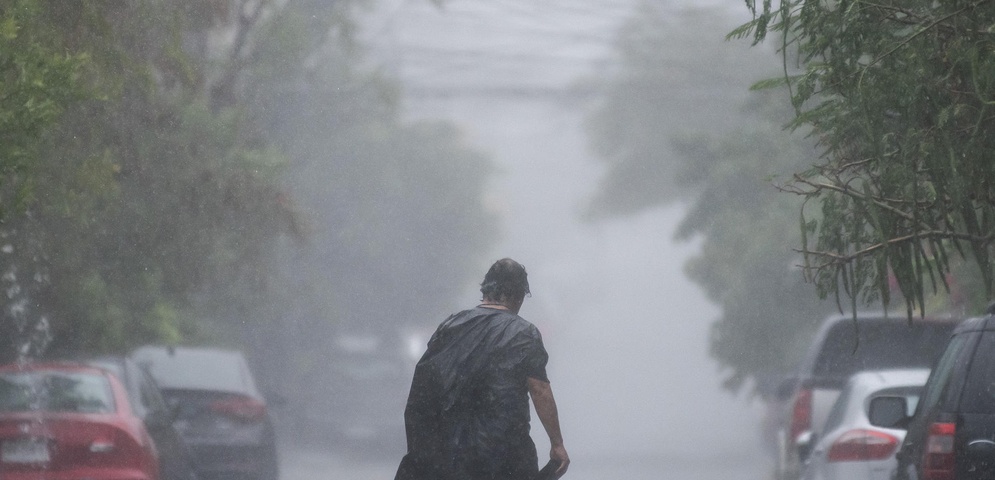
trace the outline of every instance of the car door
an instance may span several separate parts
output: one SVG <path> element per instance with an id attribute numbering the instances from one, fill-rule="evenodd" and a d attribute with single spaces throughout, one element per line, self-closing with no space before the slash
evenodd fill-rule
<path id="1" fill-rule="evenodd" d="M 897 480 L 917 480 L 922 478 L 921 461 L 930 432 L 931 425 L 938 419 L 946 421 L 946 417 L 953 415 L 964 380 L 964 374 L 980 337 L 980 330 L 965 330 L 952 336 L 944 352 L 933 369 L 922 395 L 900 450 L 896 456 L 898 463 L 896 474 Z"/>
<path id="2" fill-rule="evenodd" d="M 980 341 L 968 370 L 958 409 L 957 427 L 955 442 L 958 454 L 956 470 L 958 477 L 966 480 L 995 478 L 995 331 L 986 331 L 982 333 Z"/>
<path id="3" fill-rule="evenodd" d="M 138 402 L 144 412 L 143 420 L 159 451 L 163 480 L 193 480 L 197 478 L 193 467 L 192 456 L 188 447 L 179 436 L 173 424 L 174 413 L 162 396 L 156 384 L 144 369 L 131 365 L 129 369 L 135 381 L 138 397 Z"/>

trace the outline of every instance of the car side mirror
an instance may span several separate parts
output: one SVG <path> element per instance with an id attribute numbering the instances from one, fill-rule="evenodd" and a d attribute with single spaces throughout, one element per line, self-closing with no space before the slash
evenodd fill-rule
<path id="1" fill-rule="evenodd" d="M 868 415 L 869 422 L 873 425 L 878 427 L 896 429 L 907 429 L 911 417 L 906 413 L 908 408 L 907 398 L 900 396 L 879 396 L 871 399 L 869 406 Z"/>

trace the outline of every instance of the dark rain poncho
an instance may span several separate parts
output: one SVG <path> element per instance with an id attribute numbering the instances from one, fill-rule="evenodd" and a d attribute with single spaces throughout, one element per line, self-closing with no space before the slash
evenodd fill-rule
<path id="1" fill-rule="evenodd" d="M 405 412 L 408 449 L 394 480 L 529 480 L 537 474 L 537 454 L 529 433 L 528 377 L 548 382 L 545 370 L 548 357 L 536 326 L 508 311 L 479 307 L 453 315 L 441 324 L 429 342 L 427 350 L 416 367 Z"/>

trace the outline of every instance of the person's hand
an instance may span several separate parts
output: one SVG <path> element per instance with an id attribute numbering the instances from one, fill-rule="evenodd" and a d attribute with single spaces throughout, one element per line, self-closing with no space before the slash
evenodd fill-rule
<path id="1" fill-rule="evenodd" d="M 565 474 L 568 468 L 570 461 L 568 454 L 563 445 L 556 446 L 553 446 L 550 451 L 550 458 L 559 461 L 560 465 L 555 473 L 555 477 L 559 478 Z"/>

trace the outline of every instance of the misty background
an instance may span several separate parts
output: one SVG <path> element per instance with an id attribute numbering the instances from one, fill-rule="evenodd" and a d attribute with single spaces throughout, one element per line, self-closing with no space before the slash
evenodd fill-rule
<path id="1" fill-rule="evenodd" d="M 529 270 L 533 293 L 521 312 L 543 332 L 567 448 L 574 461 L 569 478 L 764 478 L 770 465 L 762 434 L 764 380 L 790 369 L 794 356 L 825 311 L 796 269 L 797 199 L 776 193 L 770 178 L 806 167 L 812 147 L 787 137 L 782 127 L 791 114 L 782 96 L 749 92 L 753 82 L 783 73 L 779 57 L 770 48 L 726 35 L 749 18 L 741 0 L 683 1 L 594 0 L 590 1 L 249 0 L 106 3 L 19 1 L 0 30 L 52 85 L 51 91 L 19 93 L 52 108 L 19 123 L 0 116 L 0 133 L 24 142 L 0 147 L 0 242 L 0 286 L 8 294 L 0 314 L 0 352 L 6 357 L 123 354 L 142 344 L 220 345 L 245 351 L 279 422 L 286 480 L 333 472 L 342 479 L 390 478 L 403 451 L 403 407 L 414 363 L 436 325 L 448 314 L 477 304 L 481 276 L 498 257 L 514 257 Z M 542 459 L 549 446 L 540 426 L 532 425 Z"/>
<path id="2" fill-rule="evenodd" d="M 365 42 L 376 60 L 401 81 L 405 116 L 411 119 L 445 118 L 460 126 L 470 144 L 492 156 L 499 168 L 487 191 L 488 204 L 497 210 L 502 237 L 492 256 L 515 258 L 528 268 L 534 296 L 526 301 L 522 315 L 540 327 L 551 356 L 549 372 L 560 409 L 566 443 L 574 461 L 572 476 L 580 477 L 592 458 L 643 458 L 649 453 L 715 462 L 715 452 L 722 451 L 722 461 L 743 466 L 743 478 L 758 475 L 764 462 L 759 431 L 760 407 L 747 396 L 722 391 L 718 365 L 708 356 L 708 331 L 719 311 L 683 273 L 684 262 L 699 249 L 696 241 L 674 242 L 675 229 L 686 209 L 681 204 L 657 207 L 615 219 L 587 219 L 606 167 L 596 159 L 585 131 L 585 118 L 599 102 L 603 77 L 619 67 L 611 52 L 618 30 L 640 13 L 639 1 L 565 2 L 448 2 L 440 8 L 424 2 L 385 1 L 363 21 Z M 728 105 L 745 97 L 751 78 L 740 78 L 738 89 L 718 91 L 709 83 L 722 84 L 724 79 L 708 78 L 708 71 L 741 66 L 735 57 L 746 54 L 746 45 L 724 43 L 724 34 L 746 18 L 739 2 L 673 2 L 664 8 L 670 27 L 687 31 L 672 37 L 672 76 L 680 88 L 658 93 L 672 99 L 673 132 L 722 125 Z M 731 51 L 704 70 L 695 51 L 702 44 Z M 465 295 L 452 304 L 453 311 L 474 303 L 480 296 L 470 284 Z M 540 426 L 533 426 L 540 453 L 549 448 Z M 697 31 L 692 19 L 707 19 L 714 30 Z"/>

